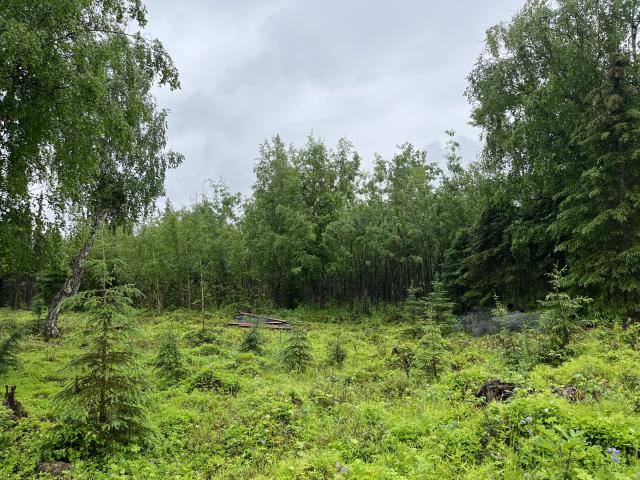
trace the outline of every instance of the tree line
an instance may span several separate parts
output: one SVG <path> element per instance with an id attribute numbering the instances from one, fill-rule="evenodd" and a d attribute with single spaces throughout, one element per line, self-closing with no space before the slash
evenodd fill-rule
<path id="1" fill-rule="evenodd" d="M 141 76 L 123 83 L 104 78 L 103 105 L 128 92 L 132 101 L 125 115 L 106 107 L 88 118 L 102 118 L 114 142 L 101 143 L 105 132 L 83 121 L 83 135 L 78 135 L 68 108 L 75 97 L 52 99 L 61 110 L 50 110 L 67 130 L 23 132 L 3 118 L 2 173 L 13 169 L 0 185 L 2 302 L 15 305 L 27 303 L 39 292 L 51 291 L 68 272 L 67 259 L 82 251 L 103 224 L 112 226 L 102 237 L 119 282 L 133 282 L 144 292 L 146 305 L 160 309 L 179 307 L 203 309 L 228 303 L 292 307 L 299 304 L 342 305 L 364 309 L 370 304 L 401 301 L 413 287 L 427 295 L 434 280 L 442 281 L 461 309 L 492 303 L 495 294 L 515 308 L 532 308 L 546 295 L 550 271 L 567 266 L 560 287 L 634 321 L 640 312 L 640 188 L 637 32 L 640 21 L 640 2 L 633 0 L 560 0 L 552 2 L 528 1 L 511 20 L 488 29 L 485 47 L 469 77 L 466 95 L 472 106 L 472 123 L 481 128 L 484 148 L 481 157 L 469 164 L 462 161 L 452 134 L 444 163 L 407 143 L 390 158 L 375 157 L 372 170 L 365 171 L 353 145 L 342 139 L 333 149 L 314 137 L 301 146 L 290 146 L 277 136 L 260 146 L 252 193 L 246 200 L 219 184 L 188 207 L 176 210 L 169 205 L 162 212 L 137 219 L 160 193 L 165 171 L 181 159 L 164 151 L 164 117 L 150 102 L 148 86 L 156 82 L 178 87 L 174 68 L 163 50 L 147 50 L 144 41 L 124 43 L 118 34 L 109 45 L 72 43 L 76 39 L 49 32 L 64 48 L 104 48 L 125 74 Z M 19 110 L 38 90 L 20 74 L 22 66 L 11 63 L 1 78 L 3 115 L 34 115 L 33 110 Z M 59 173 L 44 199 L 28 192 L 54 166 Z M 37 63 L 40 77 L 64 84 L 56 75 L 74 74 Z M 72 158 L 80 152 L 91 152 L 92 168 L 78 170 Z M 64 214 L 81 211 L 73 228 L 62 226 Z M 121 16 L 95 17 L 122 29 Z M 56 218 L 44 214 L 51 205 L 60 205 Z M 125 172 L 157 172 L 153 179 Z M 142 85 L 136 96 L 123 85 Z M 59 95 L 81 94 L 64 88 Z M 157 159 L 141 170 L 146 158 Z M 34 22 L 46 12 L 34 12 Z M 102 149 L 89 149 L 91 141 Z"/>
<path id="2" fill-rule="evenodd" d="M 409 144 L 403 145 L 391 159 L 376 158 L 373 173 L 365 172 L 360 165 L 360 158 L 350 143 L 341 139 L 334 150 L 311 136 L 303 147 L 288 146 L 277 136 L 260 147 L 260 156 L 255 166 L 256 180 L 251 197 L 244 200 L 223 185 L 215 184 L 191 206 L 176 210 L 169 204 L 164 211 L 146 222 L 133 235 L 119 229 L 106 239 L 111 258 L 123 259 L 120 281 L 136 283 L 144 293 L 150 306 L 158 308 L 206 308 L 232 303 L 265 304 L 287 307 L 303 304 L 363 307 L 362 303 L 397 302 L 405 297 L 408 285 L 428 290 L 430 283 L 442 274 L 445 253 L 455 234 L 471 217 L 474 206 L 471 174 L 461 167 L 455 141 L 451 141 L 450 171 L 444 172 L 421 151 Z"/>

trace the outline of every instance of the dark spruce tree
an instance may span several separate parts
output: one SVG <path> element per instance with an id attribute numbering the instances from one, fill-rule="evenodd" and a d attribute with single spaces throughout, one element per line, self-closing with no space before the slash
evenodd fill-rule
<path id="1" fill-rule="evenodd" d="M 567 285 L 625 310 L 630 318 L 636 317 L 638 282 L 638 257 L 633 250 L 634 235 L 627 232 L 637 232 L 637 162 L 632 155 L 637 143 L 637 92 L 633 92 L 637 80 L 638 6 L 636 1 L 564 0 L 549 2 L 530 0 L 511 20 L 488 29 L 486 46 L 469 78 L 467 95 L 473 106 L 472 121 L 483 130 L 485 145 L 480 162 L 487 178 L 500 181 L 505 186 L 499 194 L 505 200 L 486 212 L 479 232 L 487 241 L 478 242 L 482 237 L 472 231 L 470 239 L 472 258 L 464 261 L 466 298 L 489 304 L 493 291 L 510 304 L 520 306 L 519 297 L 526 293 L 525 307 L 531 306 L 546 293 L 545 275 L 558 263 L 568 265 Z"/>
<path id="2" fill-rule="evenodd" d="M 574 141 L 580 150 L 579 160 L 581 168 L 579 178 L 562 192 L 563 199 L 557 219 L 553 226 L 558 236 L 567 238 L 557 247 L 567 254 L 569 270 L 561 285 L 587 293 L 608 307 L 612 307 L 626 315 L 629 323 L 640 320 L 640 96 L 637 85 L 638 71 L 636 59 L 621 51 L 616 51 L 610 55 L 608 72 L 601 86 L 595 89 L 588 98 L 588 105 L 575 132 Z"/>
<path id="3" fill-rule="evenodd" d="M 65 441 L 89 453 L 110 450 L 114 445 L 137 441 L 142 442 L 147 431 L 146 420 L 146 382 L 132 341 L 136 330 L 135 323 L 132 317 L 132 302 L 139 295 L 139 291 L 131 285 L 114 286 L 105 261 L 91 261 L 86 264 L 100 280 L 100 288 L 83 292 L 70 299 L 69 304 L 81 307 L 86 311 L 85 324 L 78 337 L 86 347 L 81 354 L 70 361 L 66 368 L 69 373 L 69 379 L 66 386 L 55 398 L 63 409 Z"/>

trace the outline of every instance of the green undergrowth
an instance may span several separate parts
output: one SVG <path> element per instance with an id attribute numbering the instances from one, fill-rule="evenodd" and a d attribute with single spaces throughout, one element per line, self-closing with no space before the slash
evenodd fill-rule
<path id="1" fill-rule="evenodd" d="M 65 429 L 53 399 L 67 379 L 63 366 L 84 348 L 77 337 L 83 316 L 70 312 L 61 318 L 64 337 L 48 342 L 29 334 L 22 341 L 16 366 L 1 377 L 2 384 L 17 384 L 17 397 L 30 415 L 16 423 L 3 414 L 0 418 L 0 478 L 35 478 L 38 462 L 60 460 L 73 463 L 66 478 L 81 479 L 389 479 L 635 479 L 640 471 L 640 355 L 625 332 L 601 328 L 579 333 L 561 364 L 519 367 L 501 350 L 499 337 L 473 338 L 459 332 L 447 338 L 447 352 L 437 379 L 414 367 L 407 372 L 395 365 L 391 353 L 396 346 L 418 349 L 420 340 L 407 325 L 387 320 L 381 315 L 353 321 L 327 311 L 278 312 L 283 316 L 304 323 L 312 348 L 313 363 L 300 374 L 284 368 L 281 354 L 292 332 L 260 329 L 262 354 L 240 351 L 247 330 L 226 326 L 230 312 L 213 312 L 206 320 L 205 332 L 198 314 L 179 311 L 160 315 L 139 311 L 136 317 L 142 332 L 134 341 L 150 383 L 149 438 L 145 445 L 128 444 L 99 459 L 61 442 Z M 185 372 L 171 380 L 159 373 L 156 358 L 166 330 L 176 334 Z M 490 378 L 515 383 L 518 387 L 512 400 L 482 404 L 474 394 Z M 2 320 L 26 325 L 33 321 L 32 313 L 1 310 Z M 567 399 L 551 390 L 568 384 L 575 387 L 578 399 Z M 331 359 L 338 338 L 346 354 L 341 365 Z"/>

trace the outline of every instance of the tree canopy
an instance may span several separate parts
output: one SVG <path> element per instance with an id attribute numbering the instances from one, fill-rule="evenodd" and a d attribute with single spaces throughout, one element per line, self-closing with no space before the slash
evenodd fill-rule
<path id="1" fill-rule="evenodd" d="M 146 9 L 140 0 L 101 1 L 93 0 L 59 0 L 47 2 L 34 2 L 27 0 L 1 0 L 0 5 L 0 172 L 0 243 L 9 247 L 0 249 L 0 272 L 17 271 L 23 266 L 15 263 L 15 255 L 34 245 L 38 233 L 37 214 L 43 203 L 48 213 L 48 224 L 58 227 L 70 212 L 87 216 L 102 215 L 130 221 L 137 219 L 163 191 L 165 170 L 179 164 L 181 157 L 165 150 L 167 112 L 157 108 L 151 90 L 152 85 L 165 85 L 172 89 L 179 87 L 177 70 L 160 42 L 146 37 L 141 30 L 146 25 Z"/>

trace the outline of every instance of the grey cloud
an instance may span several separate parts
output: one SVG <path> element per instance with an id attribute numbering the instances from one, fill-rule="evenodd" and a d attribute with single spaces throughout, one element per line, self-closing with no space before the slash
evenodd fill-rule
<path id="1" fill-rule="evenodd" d="M 251 1 L 195 0 L 179 2 L 172 0 L 148 0 L 149 34 L 161 39 L 173 57 L 181 73 L 183 89 L 176 92 L 158 91 L 158 104 L 171 110 L 169 134 L 170 146 L 186 155 L 185 163 L 167 176 L 167 195 L 180 206 L 201 191 L 203 180 L 225 178 L 233 189 L 248 193 L 253 180 L 252 172 L 258 144 L 278 132 L 287 142 L 301 144 L 311 131 L 333 145 L 343 135 L 351 140 L 369 165 L 375 151 L 390 156 L 397 145 L 408 141 L 431 150 L 429 157 L 437 161 L 442 154 L 443 131 L 451 127 L 459 132 L 465 159 L 470 160 L 479 152 L 478 131 L 468 124 L 470 108 L 463 96 L 468 74 L 482 48 L 485 29 L 509 18 L 521 5 L 523 0 L 437 2 L 420 0 L 377 1 L 363 0 L 314 2 L 309 0 Z"/>

